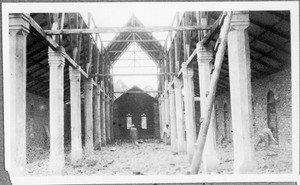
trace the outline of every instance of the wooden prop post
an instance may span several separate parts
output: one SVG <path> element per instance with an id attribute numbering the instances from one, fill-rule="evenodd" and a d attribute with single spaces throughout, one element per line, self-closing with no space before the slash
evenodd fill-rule
<path id="1" fill-rule="evenodd" d="M 230 26 L 231 16 L 232 18 L 232 12 L 228 12 L 224 21 L 224 24 L 221 29 L 219 38 L 217 44 L 220 43 L 219 44 L 215 59 L 215 68 L 211 77 L 211 82 L 209 88 L 209 93 L 206 102 L 205 110 L 203 111 L 207 113 L 208 114 L 205 114 L 204 120 L 201 126 L 196 144 L 192 162 L 190 169 L 190 174 L 197 174 L 199 170 L 201 161 L 202 161 L 202 156 L 206 140 L 206 138 L 210 122 L 211 114 L 214 100 L 215 100 L 216 89 L 224 56 L 225 51 L 226 47 L 227 38 Z"/>

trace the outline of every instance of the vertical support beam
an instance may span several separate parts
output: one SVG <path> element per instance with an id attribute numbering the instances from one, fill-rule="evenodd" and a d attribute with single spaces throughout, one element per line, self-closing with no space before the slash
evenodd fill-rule
<path id="1" fill-rule="evenodd" d="M 94 137 L 94 150 L 101 150 L 101 116 L 100 118 L 101 114 L 100 101 L 101 97 L 100 89 L 100 83 L 98 83 L 96 89 L 95 89 L 94 106 L 94 127 L 93 131 Z"/>
<path id="2" fill-rule="evenodd" d="M 102 145 L 105 146 L 106 146 L 106 118 L 105 111 L 106 113 L 105 104 L 105 94 L 103 91 L 101 94 L 101 133 Z M 104 90 L 105 89 L 104 84 L 103 80 L 102 82 L 101 80 L 101 88 Z"/>
<path id="3" fill-rule="evenodd" d="M 180 57 L 180 48 L 181 50 L 180 37 L 179 39 L 180 35 L 180 31 L 179 30 L 175 36 L 174 44 L 175 60 L 175 73 L 177 74 L 179 72 L 180 68 L 180 61 L 179 63 Z"/>
<path id="4" fill-rule="evenodd" d="M 183 31 L 183 39 L 184 55 L 184 63 L 189 58 L 190 54 L 190 37 L 191 31 Z M 190 24 L 190 12 L 185 12 L 184 19 L 184 26 L 189 26 Z"/>
<path id="5" fill-rule="evenodd" d="M 86 156 L 87 155 L 89 155 L 93 154 L 93 149 L 94 151 L 93 144 L 93 85 L 91 77 L 90 79 L 85 79 L 84 87 L 85 105 L 84 103 L 85 109 L 85 147 L 84 147 Z"/>
<path id="6" fill-rule="evenodd" d="M 64 48 L 60 47 L 57 51 L 53 51 L 50 47 L 48 50 L 48 56 L 50 71 L 50 96 L 49 100 L 50 104 L 50 155 L 49 168 L 50 174 L 57 175 L 62 175 L 65 164 L 64 153 L 64 95 L 63 97 L 64 91 L 64 74 L 63 76 L 64 70 L 65 60 L 62 54 L 64 52 Z"/>
<path id="7" fill-rule="evenodd" d="M 231 26 L 228 36 L 228 48 L 229 62 L 230 90 L 231 100 L 232 120 L 233 132 L 234 154 L 234 173 L 255 173 L 257 168 L 255 165 L 254 156 L 254 146 L 251 142 L 250 132 L 252 124 L 252 114 L 251 91 L 251 84 L 250 53 L 249 38 L 247 29 L 249 25 L 249 12 L 234 12 L 232 17 Z"/>
<path id="8" fill-rule="evenodd" d="M 171 144 L 172 150 L 176 152 L 178 151 L 177 142 L 177 134 L 176 119 L 176 115 L 175 102 L 175 98 L 174 89 L 171 85 L 170 87 L 169 94 L 169 100 L 170 116 L 171 138 Z"/>
<path id="9" fill-rule="evenodd" d="M 171 46 L 170 46 L 168 55 L 169 59 L 169 70 L 170 68 L 169 73 L 173 73 L 174 71 L 174 61 L 173 60 L 174 58 L 172 50 L 173 50 L 173 43 L 171 43 Z M 174 76 L 170 76 L 170 81 L 172 81 L 173 77 Z"/>
<path id="10" fill-rule="evenodd" d="M 81 95 L 80 90 L 81 72 L 77 69 L 73 69 L 70 65 L 69 67 L 70 87 L 70 92 L 71 112 L 71 162 L 74 163 L 78 161 L 82 158 L 82 150 L 81 129 Z"/>
<path id="11" fill-rule="evenodd" d="M 10 91 L 9 90 L 10 96 L 9 102 L 10 106 L 10 115 L 11 123 L 10 121 L 11 137 L 11 152 L 11 173 L 14 175 L 24 175 L 26 170 L 26 104 L 26 38 L 29 32 L 29 20 L 28 15 L 24 14 L 9 14 L 9 33 L 10 45 L 9 51 L 10 56 L 9 67 L 10 75 L 9 79 Z"/>
<path id="12" fill-rule="evenodd" d="M 185 115 L 186 130 L 187 140 L 187 150 L 189 162 L 191 162 L 193 157 L 194 149 L 194 145 L 196 140 L 196 136 L 195 131 L 196 131 L 195 126 L 195 113 L 194 92 L 194 86 L 193 73 L 193 69 L 188 67 L 185 61 L 182 64 L 183 79 L 184 85 L 184 95 Z"/>
<path id="13" fill-rule="evenodd" d="M 166 124 L 166 116 L 165 101 L 164 94 L 161 94 L 161 108 L 162 122 L 161 137 L 163 140 L 163 129 L 165 128 Z"/>
<path id="14" fill-rule="evenodd" d="M 210 74 L 210 64 L 209 64 L 213 58 L 213 53 L 211 48 L 209 47 L 205 47 L 198 42 L 197 45 L 197 59 L 199 72 L 200 102 L 201 117 L 207 117 L 203 114 L 206 114 L 205 109 L 206 101 L 208 92 L 209 94 Z M 213 119 L 211 119 L 207 135 L 207 137 L 204 149 L 203 156 L 203 162 L 204 172 L 209 174 L 209 173 L 217 171 L 218 159 L 215 146 L 216 146 L 215 134 L 215 124 Z M 211 114 L 211 118 L 213 117 L 214 113 L 214 112 Z"/>
<path id="15" fill-rule="evenodd" d="M 187 148 L 185 140 L 185 132 L 183 116 L 183 106 L 182 89 L 183 83 L 181 82 L 183 81 L 178 78 L 176 76 L 174 80 L 175 92 L 175 97 L 176 115 L 176 120 L 177 134 L 178 150 L 178 154 L 181 155 L 186 154 L 187 150 Z"/>

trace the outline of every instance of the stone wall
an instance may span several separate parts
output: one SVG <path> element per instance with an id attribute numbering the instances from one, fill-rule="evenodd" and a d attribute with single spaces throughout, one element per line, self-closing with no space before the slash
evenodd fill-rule
<path id="1" fill-rule="evenodd" d="M 27 156 L 27 162 L 29 163 L 34 161 L 34 160 L 39 158 L 39 154 L 45 151 L 43 150 L 49 148 L 49 140 L 47 134 L 47 130 L 49 127 L 49 103 L 48 99 L 35 95 L 31 93 L 27 92 L 26 95 L 26 134 Z"/>
<path id="2" fill-rule="evenodd" d="M 279 148 L 292 150 L 292 122 L 291 89 L 291 69 L 286 69 L 282 71 L 254 81 L 252 84 L 252 94 L 253 116 L 253 122 L 252 133 L 253 141 L 256 142 L 258 141 L 257 133 L 263 129 L 263 128 L 268 127 L 267 100 L 267 96 L 269 91 L 273 91 L 275 99 L 277 120 L 278 128 L 278 132 Z M 220 138 L 222 134 L 224 137 L 224 104 L 227 103 L 229 112 L 229 124 L 231 124 L 231 118 L 230 95 L 229 91 L 222 94 L 216 97 L 216 101 L 215 103 L 216 107 L 217 123 L 217 138 Z"/>

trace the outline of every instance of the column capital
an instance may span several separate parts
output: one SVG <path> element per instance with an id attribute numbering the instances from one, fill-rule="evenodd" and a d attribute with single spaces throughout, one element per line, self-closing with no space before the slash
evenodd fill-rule
<path id="1" fill-rule="evenodd" d="M 30 33 L 29 26 L 30 19 L 28 14 L 18 13 L 12 13 L 10 14 L 9 15 L 9 29 L 17 32 L 21 31 L 26 34 Z"/>
<path id="2" fill-rule="evenodd" d="M 183 62 L 182 65 L 182 74 L 183 78 L 193 78 L 194 73 L 193 69 L 188 67 L 186 62 Z"/>
<path id="3" fill-rule="evenodd" d="M 56 48 L 59 50 L 55 51 L 51 48 L 49 46 L 48 51 L 48 62 L 50 66 L 53 65 L 59 65 L 64 66 L 65 64 L 65 59 L 63 55 L 63 53 L 65 50 L 64 48 L 60 46 L 60 47 Z"/>
<path id="4" fill-rule="evenodd" d="M 72 68 L 74 67 L 69 66 L 69 77 L 71 81 L 80 81 L 81 77 L 81 72 L 77 69 Z"/>
<path id="5" fill-rule="evenodd" d="M 101 94 L 101 87 L 100 83 L 97 83 L 97 89 L 96 93 L 98 93 L 95 95 L 100 96 Z"/>
<path id="6" fill-rule="evenodd" d="M 90 89 L 91 90 L 93 86 L 93 82 L 91 77 L 90 79 L 85 79 L 84 81 L 84 85 L 85 87 Z"/>
<path id="7" fill-rule="evenodd" d="M 213 58 L 213 51 L 211 46 L 209 45 L 210 46 L 205 46 L 199 42 L 198 42 L 196 46 L 197 52 L 197 60 L 198 64 L 203 63 L 209 63 Z"/>
<path id="8" fill-rule="evenodd" d="M 234 11 L 232 17 L 231 21 L 231 25 L 229 26 L 231 26 L 230 31 L 237 30 L 243 31 L 244 30 L 249 27 L 250 23 L 249 18 L 249 11 Z"/>
<path id="9" fill-rule="evenodd" d="M 174 84 L 175 88 L 182 88 L 183 87 L 183 83 L 182 80 L 176 77 L 174 79 Z"/>
<path id="10" fill-rule="evenodd" d="M 169 90 L 169 94 L 174 94 L 174 88 L 171 84 L 170 86 Z"/>

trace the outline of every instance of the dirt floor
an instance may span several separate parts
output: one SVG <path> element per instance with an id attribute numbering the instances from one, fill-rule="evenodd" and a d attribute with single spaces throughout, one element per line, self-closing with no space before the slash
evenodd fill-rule
<path id="1" fill-rule="evenodd" d="M 69 148 L 66 148 L 66 166 L 64 175 L 172 175 L 187 174 L 189 167 L 188 161 L 186 155 L 177 155 L 177 153 L 172 152 L 171 147 L 165 145 L 159 140 L 143 140 L 143 143 L 138 146 L 134 145 L 128 141 L 116 142 L 105 147 L 103 146 L 101 151 L 95 151 L 93 155 L 85 158 L 76 164 L 70 164 Z M 292 152 L 275 148 L 268 148 L 268 149 L 261 147 L 255 154 L 258 166 L 258 173 L 292 173 Z M 219 146 L 217 150 L 220 160 L 218 174 L 233 174 L 233 148 L 231 143 L 226 143 Z M 49 152 L 41 152 L 39 158 L 34 162 L 27 165 L 28 173 L 30 175 L 36 176 L 41 175 L 48 175 Z"/>

